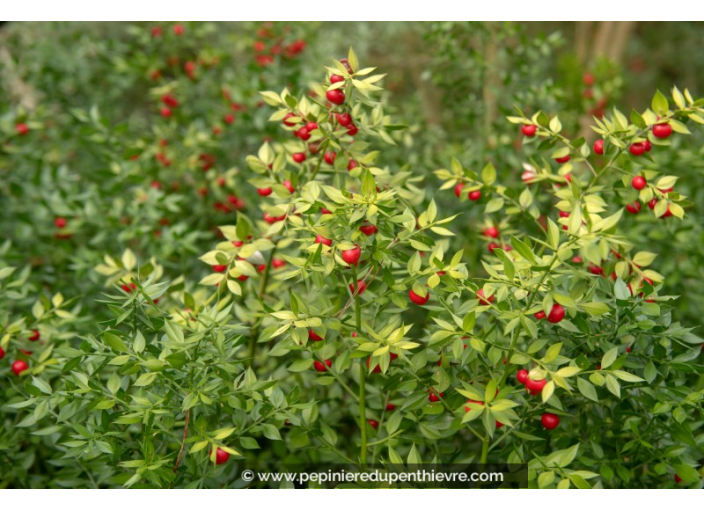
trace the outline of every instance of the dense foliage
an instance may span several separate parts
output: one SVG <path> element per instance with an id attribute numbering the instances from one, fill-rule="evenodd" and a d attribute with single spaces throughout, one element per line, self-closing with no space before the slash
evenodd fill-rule
<path id="1" fill-rule="evenodd" d="M 566 84 L 543 81 L 535 70 L 562 44 L 559 36 L 532 38 L 514 26 L 443 24 L 428 26 L 426 37 L 440 45 L 430 68 L 442 70 L 434 80 L 457 117 L 452 131 L 404 116 L 423 105 L 398 108 L 384 88 L 386 70 L 363 66 L 352 49 L 345 58 L 305 61 L 313 36 L 309 26 L 265 23 L 238 27 L 236 48 L 215 24 L 135 25 L 99 42 L 59 26 L 75 44 L 58 65 L 59 49 L 35 48 L 27 66 L 14 68 L 0 120 L 4 244 L 0 251 L 0 484 L 6 487 L 238 487 L 243 464 L 279 469 L 285 464 L 474 463 L 528 464 L 530 487 L 701 487 L 702 340 L 694 328 L 704 307 L 700 290 L 688 288 L 703 270 L 698 216 L 701 148 L 690 140 L 704 120 L 704 102 L 675 87 L 628 115 L 604 105 L 601 111 Z M 502 64 L 494 68 L 478 53 L 468 75 L 461 56 L 477 43 Z M 611 94 L 621 85 L 613 65 L 593 70 Z"/>

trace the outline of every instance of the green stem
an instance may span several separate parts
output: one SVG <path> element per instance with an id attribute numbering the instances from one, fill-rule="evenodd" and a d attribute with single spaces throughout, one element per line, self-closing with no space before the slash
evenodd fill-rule
<path id="1" fill-rule="evenodd" d="M 482 465 L 486 464 L 488 456 L 490 438 L 488 434 L 487 434 L 483 440 L 482 443 L 482 450 L 481 455 L 480 462 Z"/>
<path id="2" fill-rule="evenodd" d="M 248 345 L 248 362 L 247 360 L 248 368 L 252 366 L 256 344 L 259 336 L 259 332 L 263 318 L 260 317 L 255 324 L 251 332 Z M 259 294 L 258 296 L 260 301 L 263 304 L 264 295 L 267 287 L 273 259 L 276 251 L 276 246 L 271 250 L 271 254 L 269 258 L 260 283 Z"/>
<path id="3" fill-rule="evenodd" d="M 367 457 L 367 453 L 366 414 L 366 394 L 365 390 L 366 380 L 366 365 L 360 361 L 359 366 L 359 402 L 360 424 L 361 437 L 360 452 L 360 462 L 362 466 L 366 465 Z M 352 265 L 354 295 L 355 317 L 355 322 L 358 335 L 361 330 L 361 309 L 359 299 L 359 295 L 357 291 L 357 265 Z"/>

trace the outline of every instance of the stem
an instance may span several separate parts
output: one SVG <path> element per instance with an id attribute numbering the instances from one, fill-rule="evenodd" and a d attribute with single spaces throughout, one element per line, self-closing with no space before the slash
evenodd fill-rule
<path id="1" fill-rule="evenodd" d="M 255 348 L 259 335 L 259 331 L 263 318 L 259 318 L 253 328 L 250 335 L 248 347 L 248 367 L 252 366 Z M 262 304 L 268 283 L 273 259 L 276 251 L 276 246 L 271 250 L 271 254 L 263 274 L 259 290 L 259 299 Z"/>
<path id="2" fill-rule="evenodd" d="M 481 454 L 480 463 L 482 465 L 486 464 L 489 450 L 489 442 L 490 438 L 488 434 L 487 434 L 483 440 L 482 443 L 482 450 Z"/>
<path id="3" fill-rule="evenodd" d="M 367 457 L 366 411 L 366 396 L 365 392 L 366 378 L 366 365 L 360 361 L 359 366 L 359 402 L 360 424 L 361 437 L 360 452 L 360 461 L 363 466 L 366 465 Z M 359 299 L 359 295 L 357 287 L 357 265 L 352 265 L 354 295 L 355 317 L 355 322 L 358 335 L 361 330 L 361 309 Z"/>
<path id="4" fill-rule="evenodd" d="M 173 471 L 176 472 L 178 468 L 181 461 L 183 452 L 188 434 L 189 423 L 190 419 L 190 409 L 188 409 L 185 415 L 185 419 L 183 439 L 181 445 Z"/>

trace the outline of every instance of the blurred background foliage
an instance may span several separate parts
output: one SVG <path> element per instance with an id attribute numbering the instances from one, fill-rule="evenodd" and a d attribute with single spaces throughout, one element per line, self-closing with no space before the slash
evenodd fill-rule
<path id="1" fill-rule="evenodd" d="M 527 115 L 539 110 L 559 114 L 567 136 L 594 137 L 587 125 L 614 105 L 627 114 L 634 108 L 645 109 L 655 89 L 668 90 L 675 84 L 701 96 L 704 79 L 704 24 L 696 22 L 565 22 L 561 23 L 457 22 L 329 22 L 283 23 L 279 22 L 9 23 L 0 27 L 0 172 L 3 214 L 0 220 L 1 237 L 11 240 L 14 248 L 5 251 L 3 265 L 33 265 L 32 280 L 51 291 L 97 296 L 106 281 L 93 270 L 107 253 L 116 256 L 129 247 L 143 260 L 155 257 L 170 277 L 185 275 L 195 282 L 206 268 L 196 259 L 217 236 L 216 226 L 233 222 L 236 208 L 251 214 L 258 197 L 240 175 L 246 155 L 253 152 L 277 130 L 266 122 L 271 112 L 260 100 L 258 90 L 277 89 L 284 83 L 296 91 L 320 76 L 322 67 L 353 45 L 361 61 L 385 73 L 386 100 L 395 119 L 409 127 L 397 136 L 398 145 L 384 153 L 385 163 L 424 174 L 426 199 L 436 198 L 446 214 L 464 212 L 456 226 L 458 248 L 464 248 L 471 272 L 482 273 L 480 259 L 487 251 L 478 231 L 483 209 L 455 199 L 451 190 L 440 191 L 432 170 L 448 165 L 453 155 L 475 171 L 491 159 L 505 182 L 516 182 L 532 149 L 505 119 L 517 104 Z M 680 176 L 681 192 L 693 198 L 685 220 L 653 228 L 646 218 L 628 219 L 645 247 L 661 253 L 657 269 L 668 276 L 667 289 L 684 297 L 678 305 L 688 324 L 699 324 L 704 307 L 701 222 L 704 193 L 701 134 L 692 141 L 672 140 L 676 150 L 661 153 L 656 160 L 666 173 Z M 171 92 L 181 101 L 170 117 L 163 117 L 161 96 Z M 57 233 L 54 217 L 67 217 L 69 226 Z M 28 123 L 30 136 L 17 136 L 15 124 Z"/>

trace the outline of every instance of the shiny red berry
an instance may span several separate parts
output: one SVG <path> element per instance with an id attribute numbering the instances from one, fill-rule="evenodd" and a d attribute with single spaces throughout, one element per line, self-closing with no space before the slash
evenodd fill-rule
<path id="1" fill-rule="evenodd" d="M 673 129 L 671 125 L 667 123 L 661 123 L 653 126 L 652 131 L 653 135 L 657 138 L 661 139 L 665 139 L 669 137 L 672 133 Z"/>
<path id="2" fill-rule="evenodd" d="M 409 299 L 414 303 L 418 305 L 425 305 L 428 301 L 430 297 L 430 292 L 426 293 L 425 297 L 421 296 L 417 294 L 411 289 L 409 292 Z"/>
<path id="3" fill-rule="evenodd" d="M 480 289 L 476 292 L 476 296 L 479 301 L 480 304 L 486 306 L 493 302 L 495 298 L 493 295 L 488 298 L 485 297 L 484 289 Z"/>
<path id="4" fill-rule="evenodd" d="M 541 418 L 541 422 L 544 428 L 548 430 L 553 430 L 559 425 L 560 421 L 559 417 L 557 415 L 550 413 L 544 413 Z"/>
<path id="5" fill-rule="evenodd" d="M 345 95 L 343 91 L 339 89 L 332 90 L 327 90 L 326 95 L 327 100 L 336 105 L 340 105 L 344 103 L 345 99 Z"/>
<path id="6" fill-rule="evenodd" d="M 361 256 L 361 249 L 358 245 L 353 248 L 348 250 L 341 251 L 341 257 L 344 261 L 350 265 L 357 265 L 358 262 Z"/>
<path id="7" fill-rule="evenodd" d="M 594 152 L 599 155 L 603 155 L 604 153 L 604 141 L 603 139 L 599 139 L 594 142 L 593 147 Z"/>
<path id="8" fill-rule="evenodd" d="M 637 190 L 641 190 L 645 188 L 647 186 L 647 182 L 645 178 L 639 175 L 634 177 L 633 178 L 631 182 L 633 188 Z"/>
<path id="9" fill-rule="evenodd" d="M 528 370 L 524 369 L 520 369 L 516 374 L 516 378 L 520 383 L 525 385 L 528 379 L 528 374 L 529 374 Z"/>
<path id="10" fill-rule="evenodd" d="M 222 449 L 218 447 L 216 451 L 215 460 L 216 465 L 220 465 L 228 461 L 230 454 L 225 451 Z"/>
<path id="11" fill-rule="evenodd" d="M 547 317 L 548 322 L 554 323 L 558 323 L 564 319 L 565 315 L 565 310 L 562 306 L 558 304 L 554 304 L 550 312 Z"/>
<path id="12" fill-rule="evenodd" d="M 320 361 L 314 361 L 314 369 L 319 372 L 326 372 L 327 368 L 331 367 L 332 363 L 333 362 L 329 359 L 324 361 L 324 363 Z"/>
<path id="13" fill-rule="evenodd" d="M 632 144 L 629 148 L 630 153 L 635 156 L 640 156 L 646 151 L 646 147 L 644 143 L 640 142 L 637 142 Z"/>
<path id="14" fill-rule="evenodd" d="M 318 234 L 316 237 L 314 242 L 317 244 L 323 244 L 327 246 L 331 246 L 332 244 L 332 240 L 323 237 L 322 235 Z"/>
<path id="15" fill-rule="evenodd" d="M 528 125 L 524 125 L 521 127 L 521 131 L 523 135 L 527 137 L 531 137 L 535 136 L 537 129 L 535 125 L 530 124 Z"/>
<path id="16" fill-rule="evenodd" d="M 11 368 L 15 375 L 18 376 L 24 371 L 28 369 L 28 365 L 25 361 L 21 360 L 16 360 L 11 366 Z"/>

